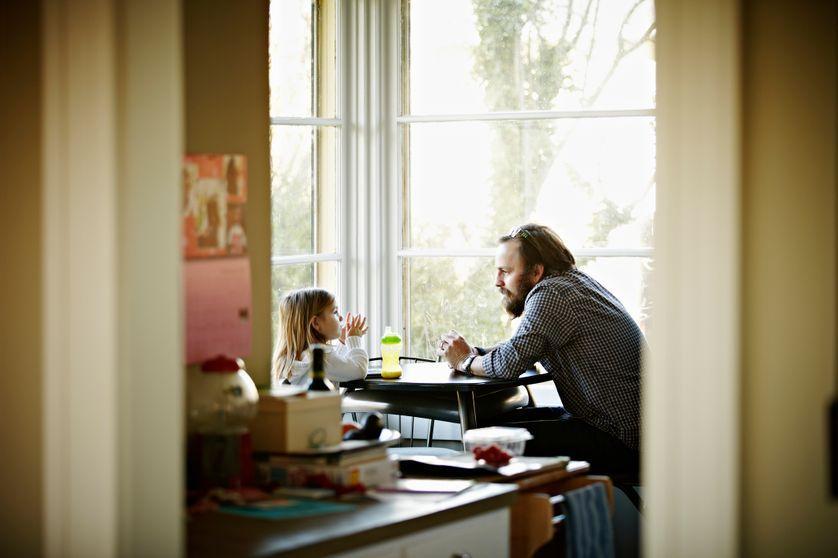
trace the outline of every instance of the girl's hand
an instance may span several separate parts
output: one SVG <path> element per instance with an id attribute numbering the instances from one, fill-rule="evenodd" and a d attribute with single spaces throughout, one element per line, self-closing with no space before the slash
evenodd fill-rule
<path id="1" fill-rule="evenodd" d="M 346 321 L 346 336 L 362 336 L 367 332 L 366 317 L 359 315 L 353 316 L 348 313 Z"/>
<path id="2" fill-rule="evenodd" d="M 340 330 L 340 334 L 338 339 L 341 344 L 345 344 L 346 339 L 347 335 L 348 323 L 352 317 L 351 313 L 348 313 L 345 318 L 342 325 Z"/>

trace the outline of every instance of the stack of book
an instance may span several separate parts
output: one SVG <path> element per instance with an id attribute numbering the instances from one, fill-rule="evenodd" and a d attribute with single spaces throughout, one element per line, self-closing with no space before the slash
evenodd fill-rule
<path id="1" fill-rule="evenodd" d="M 376 445 L 347 451 L 311 453 L 282 454 L 278 453 L 264 454 L 257 459 L 257 473 L 263 484 L 294 487 L 331 485 L 337 487 L 353 487 L 361 485 L 366 488 L 393 485 L 398 474 L 398 463 L 388 457 L 385 445 Z"/>

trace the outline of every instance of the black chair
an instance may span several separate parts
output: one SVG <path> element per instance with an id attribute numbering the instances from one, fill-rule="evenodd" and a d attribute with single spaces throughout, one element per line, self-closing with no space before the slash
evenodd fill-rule
<path id="1" fill-rule="evenodd" d="M 642 509 L 643 505 L 642 498 L 637 488 L 641 487 L 640 480 L 636 476 L 628 475 L 612 474 L 611 477 L 612 482 L 615 488 L 623 492 L 639 513 L 642 513 Z"/>
<path id="2" fill-rule="evenodd" d="M 427 448 L 432 446 L 434 424 L 436 420 L 458 424 L 460 420 L 456 397 L 455 393 L 437 394 L 430 394 L 418 392 L 403 392 L 376 390 L 347 390 L 343 395 L 343 410 L 353 414 L 354 419 L 358 413 L 372 412 L 429 419 L 430 423 L 426 443 Z M 528 386 L 517 386 L 476 394 L 476 403 L 477 423 L 481 424 L 501 413 L 518 408 L 535 406 Z M 433 360 L 418 357 L 402 356 L 399 362 L 437 362 Z M 411 421 L 411 446 L 413 442 L 413 421 Z M 381 361 L 381 357 L 373 357 L 370 361 Z"/>

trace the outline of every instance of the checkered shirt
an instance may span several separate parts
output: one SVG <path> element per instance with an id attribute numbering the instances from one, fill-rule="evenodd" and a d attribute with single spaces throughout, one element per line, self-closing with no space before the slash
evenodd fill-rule
<path id="1" fill-rule="evenodd" d="M 641 355 L 645 346 L 645 338 L 635 322 L 615 296 L 587 274 L 576 269 L 571 269 L 558 276 L 549 277 L 537 283 L 525 299 L 525 308 L 518 330 L 511 339 L 498 345 L 485 355 L 482 362 L 487 377 L 515 378 L 538 362 L 551 374 L 566 410 L 572 415 L 589 423 L 614 436 L 633 449 L 640 449 L 640 385 Z"/>

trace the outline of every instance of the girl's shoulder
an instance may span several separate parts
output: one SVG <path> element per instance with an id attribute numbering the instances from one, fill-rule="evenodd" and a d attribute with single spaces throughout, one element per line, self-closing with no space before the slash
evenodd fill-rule
<path id="1" fill-rule="evenodd" d="M 292 365 L 290 370 L 288 379 L 291 384 L 299 384 L 307 382 L 310 365 L 310 359 L 306 360 L 305 354 L 302 360 L 296 360 L 292 362 Z"/>

